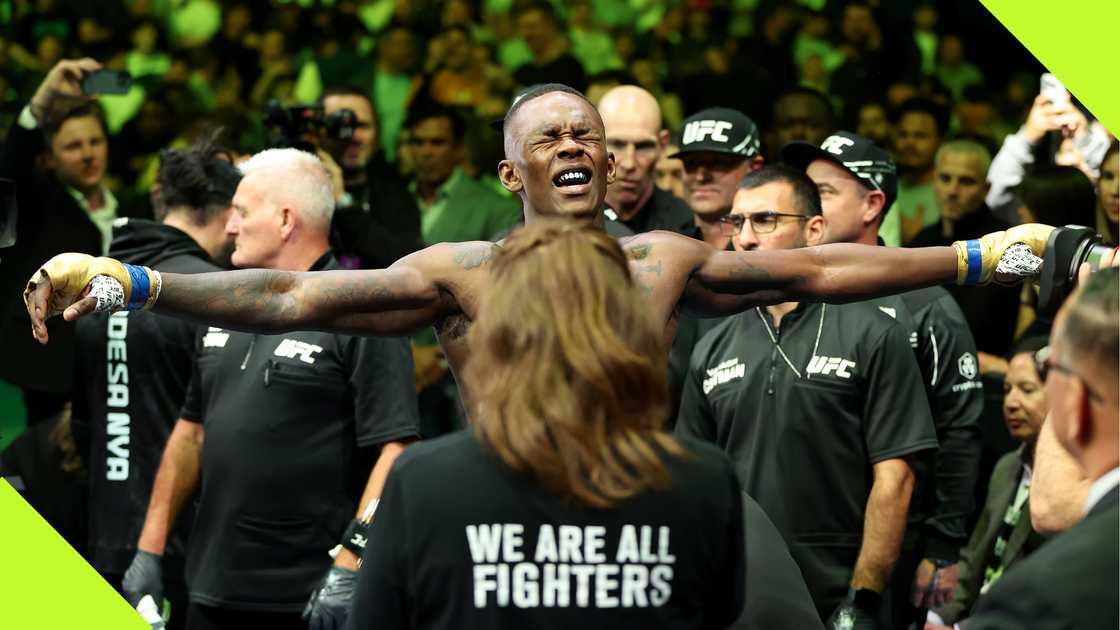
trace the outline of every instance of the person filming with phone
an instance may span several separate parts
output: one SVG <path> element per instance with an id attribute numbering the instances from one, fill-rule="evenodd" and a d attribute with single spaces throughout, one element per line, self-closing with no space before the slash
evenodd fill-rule
<path id="1" fill-rule="evenodd" d="M 0 148 L 0 177 L 15 182 L 17 214 L 16 244 L 4 251 L 0 282 L 0 335 L 7 354 L 21 359 L 0 363 L 0 378 L 23 388 L 29 425 L 60 410 L 69 389 L 73 362 L 73 324 L 59 320 L 50 324 L 60 345 L 51 347 L 26 342 L 27 314 L 19 305 L 18 293 L 26 275 L 33 272 L 35 261 L 69 250 L 101 256 L 108 251 L 112 223 L 117 215 L 118 201 L 104 183 L 108 158 L 108 134 L 103 113 L 88 90 L 91 78 L 128 76 L 120 73 L 104 73 L 99 62 L 87 58 L 78 60 L 61 60 L 50 70 L 12 126 Z"/>

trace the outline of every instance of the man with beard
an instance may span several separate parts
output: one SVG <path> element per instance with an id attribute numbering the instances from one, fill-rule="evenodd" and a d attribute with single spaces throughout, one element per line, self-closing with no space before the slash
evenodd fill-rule
<path id="1" fill-rule="evenodd" d="M 46 317 L 67 310 L 68 320 L 100 309 L 144 308 L 231 328 L 269 332 L 310 328 L 395 337 L 434 325 L 454 374 L 466 359 L 464 336 L 490 283 L 489 262 L 500 244 L 490 242 L 442 243 L 403 258 L 387 270 L 319 273 L 251 270 L 194 276 L 164 274 L 102 258 L 74 255 L 57 256 L 32 278 L 24 295 L 36 340 L 47 343 Z M 677 308 L 683 307 L 701 316 L 713 317 L 739 312 L 750 307 L 793 300 L 851 301 L 950 281 L 975 284 L 1018 279 L 1031 272 L 1023 266 L 995 269 L 1010 247 L 1022 243 L 1037 256 L 1043 252 L 1051 227 L 1029 224 L 950 248 L 892 249 L 843 244 L 772 252 L 719 251 L 697 240 L 668 232 L 649 232 L 622 240 L 635 280 L 647 298 L 651 317 L 672 336 Z M 522 198 L 526 222 L 546 219 L 603 223 L 602 209 L 607 187 L 615 178 L 614 157 L 605 150 L 603 124 L 595 108 L 578 91 L 560 84 L 544 84 L 527 91 L 512 106 L 504 119 L 505 155 L 497 170 L 504 187 Z M 113 289 L 113 295 L 80 295 L 87 285 L 102 274 Z M 468 392 L 463 391 L 468 414 L 475 412 Z"/>
<path id="2" fill-rule="evenodd" d="M 880 232 L 887 245 L 895 246 L 908 244 L 923 228 L 937 223 L 939 212 L 934 187 L 935 170 L 934 157 L 948 127 L 948 116 L 940 106 L 928 100 L 917 97 L 904 102 L 895 114 L 894 135 L 894 152 L 900 176 L 896 211 L 885 216 Z"/>
<path id="3" fill-rule="evenodd" d="M 89 472 L 89 562 L 112 586 L 117 587 L 137 550 L 136 543 L 160 457 L 185 398 L 196 350 L 195 341 L 201 327 L 192 323 L 148 313 L 123 311 L 115 314 L 99 313 L 78 322 L 75 382 L 85 388 L 74 395 L 72 422 L 78 442 L 88 441 L 88 447 L 80 449 Z M 217 272 L 229 264 L 232 242 L 225 231 L 234 192 L 241 178 L 235 166 L 220 156 L 209 140 L 188 149 L 163 151 L 151 201 L 159 222 L 123 218 L 115 226 L 110 255 L 173 273 Z M 183 526 L 171 532 L 164 557 L 165 593 L 175 614 L 168 628 L 182 628 L 187 597 L 183 573 L 190 518 L 183 519 Z"/>
<path id="4" fill-rule="evenodd" d="M 804 141 L 818 146 L 834 128 L 832 105 L 827 96 L 816 90 L 805 87 L 797 87 L 786 91 L 774 102 L 771 127 L 768 134 L 768 155 L 773 159 L 777 159 L 781 148 L 792 142 Z"/>

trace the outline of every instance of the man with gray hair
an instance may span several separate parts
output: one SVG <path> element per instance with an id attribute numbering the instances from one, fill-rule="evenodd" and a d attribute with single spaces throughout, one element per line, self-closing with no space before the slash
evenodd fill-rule
<path id="1" fill-rule="evenodd" d="M 1120 354 L 1120 275 L 1115 267 L 1091 274 L 1065 303 L 1057 315 L 1047 350 L 1038 361 L 1051 405 L 1050 423 L 1059 444 L 1075 459 L 1091 482 L 1083 520 L 1041 547 L 1035 554 L 1011 568 L 979 602 L 967 625 L 969 630 L 1024 628 L 1114 628 L 1120 625 L 1118 587 L 1120 548 L 1117 532 L 1120 527 L 1120 391 L 1118 361 Z"/>
<path id="2" fill-rule="evenodd" d="M 262 627 L 278 629 L 314 628 L 343 626 L 369 520 L 392 462 L 408 442 L 420 436 L 409 346 L 402 339 L 362 337 L 311 331 L 258 335 L 210 327 L 201 334 L 190 387 L 160 464 L 135 556 L 123 583 L 130 598 L 151 594 L 162 602 L 161 559 L 170 529 L 185 504 L 197 493 L 197 515 L 187 553 L 186 575 L 190 593 L 187 629 Z M 330 176 L 316 156 L 293 149 L 269 149 L 244 162 L 226 231 L 236 240 L 232 260 L 235 267 L 298 271 L 339 268 L 327 244 L 334 201 Z"/>
<path id="3" fill-rule="evenodd" d="M 968 240 L 989 232 L 1005 230 L 1010 226 L 991 211 L 985 201 L 989 188 L 986 174 L 992 160 L 988 150 L 973 140 L 959 139 L 944 143 L 937 151 L 934 162 L 934 190 L 940 209 L 940 222 L 922 229 L 909 245 L 914 247 L 947 245 L 958 239 Z M 1012 345 L 1019 308 L 1019 287 L 996 287 L 986 292 L 967 292 L 948 287 L 964 313 L 980 353 L 980 372 L 996 369 L 1001 362 L 993 358 L 1006 356 Z"/>

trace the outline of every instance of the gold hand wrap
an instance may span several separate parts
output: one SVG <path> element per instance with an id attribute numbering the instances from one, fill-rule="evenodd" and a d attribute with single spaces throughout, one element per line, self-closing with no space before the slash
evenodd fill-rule
<path id="1" fill-rule="evenodd" d="M 128 267 L 116 259 L 105 257 L 94 257 L 86 254 L 74 253 L 63 253 L 55 256 L 45 264 L 29 279 L 24 294 L 24 301 L 26 306 L 32 292 L 40 282 L 49 282 L 51 286 L 51 293 L 48 300 L 46 316 L 51 316 L 59 313 L 81 298 L 91 280 L 98 275 L 105 275 L 118 281 L 123 288 L 125 302 L 127 306 L 133 291 L 133 277 Z M 132 272 L 145 274 L 148 281 L 148 293 L 142 307 L 146 309 L 151 308 L 157 298 L 160 281 L 156 272 L 147 267 L 132 267 Z"/>

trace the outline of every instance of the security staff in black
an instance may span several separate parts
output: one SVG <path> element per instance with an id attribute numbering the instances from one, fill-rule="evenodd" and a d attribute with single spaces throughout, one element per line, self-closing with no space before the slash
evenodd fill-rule
<path id="1" fill-rule="evenodd" d="M 748 311 L 727 319 L 703 338 L 694 350 L 675 432 L 713 441 L 731 455 L 744 489 L 759 502 L 784 536 L 803 574 L 821 618 L 833 629 L 839 620 L 854 619 L 871 627 L 889 615 L 881 600 L 902 539 L 913 480 L 909 458 L 937 444 L 918 369 L 905 328 L 873 304 L 821 305 L 790 303 Z M 742 249 L 789 249 L 818 242 L 825 227 L 815 186 L 802 173 L 777 165 L 744 177 L 728 220 L 736 234 L 732 244 Z"/>
<path id="2" fill-rule="evenodd" d="M 917 477 L 903 549 L 892 577 L 894 624 L 903 627 L 925 619 L 924 607 L 940 604 L 952 595 L 958 573 L 959 550 L 969 535 L 968 521 L 973 510 L 982 443 L 979 421 L 984 409 L 983 385 L 979 379 L 976 345 L 963 312 L 947 290 L 936 286 L 873 300 L 881 309 L 908 327 L 937 431 L 940 449 L 916 461 Z M 896 167 L 889 154 L 864 137 L 847 131 L 836 131 L 819 146 L 795 141 L 782 149 L 783 161 L 807 173 L 818 187 L 827 224 L 825 241 L 882 244 L 877 234 L 883 216 L 897 195 Z"/>
<path id="3" fill-rule="evenodd" d="M 134 554 L 160 456 L 184 400 L 191 373 L 199 325 L 142 311 L 123 311 L 115 314 L 99 313 L 78 321 L 75 383 L 80 387 L 72 402 L 72 426 L 89 474 L 89 538 L 87 560 L 117 589 Z M 115 223 L 109 254 L 119 259 L 175 273 L 199 273 L 223 270 L 213 261 L 229 258 L 230 240 L 223 230 L 241 173 L 227 161 L 220 159 L 212 143 L 204 140 L 192 148 L 167 150 L 161 156 L 153 207 L 161 222 L 121 218 Z M 186 542 L 194 510 L 190 510 L 170 536 L 164 556 L 165 594 L 174 612 L 167 627 L 182 628 L 187 599 L 183 576 Z"/>
<path id="4" fill-rule="evenodd" d="M 202 336 L 194 378 L 180 417 L 187 421 L 202 423 L 206 433 L 201 463 L 203 474 L 187 566 L 192 605 L 247 611 L 299 612 L 331 563 L 327 552 L 338 543 L 355 513 L 374 458 L 360 452 L 388 442 L 418 438 L 419 428 L 408 344 L 401 340 L 304 331 L 274 335 L 257 335 L 211 328 Z M 339 269 L 329 253 L 309 270 Z"/>
<path id="5" fill-rule="evenodd" d="M 186 574 L 190 590 L 186 630 L 266 627 L 275 630 L 332 628 L 344 624 L 367 523 L 393 460 L 420 433 L 410 352 L 403 338 L 366 338 L 303 330 L 262 336 L 208 327 L 199 338 L 191 385 L 159 467 L 133 561 L 124 578 L 125 592 L 141 594 L 161 591 L 160 560 L 168 533 L 184 503 L 197 494 L 197 514 L 188 548 Z M 334 198 L 329 174 L 316 156 L 293 149 L 269 149 L 239 164 L 242 174 L 225 231 L 234 236 L 233 266 L 302 271 L 340 268 L 327 243 Z"/>

